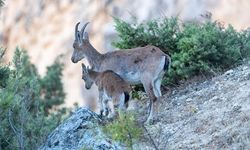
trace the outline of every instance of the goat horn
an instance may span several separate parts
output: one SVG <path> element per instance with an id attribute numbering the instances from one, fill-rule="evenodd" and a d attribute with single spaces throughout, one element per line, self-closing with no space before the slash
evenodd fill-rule
<path id="1" fill-rule="evenodd" d="M 80 33 L 81 37 L 81 40 L 83 38 L 83 34 L 86 27 L 90 22 L 89 22 L 85 23 L 85 24 L 82 28 Z"/>
<path id="2" fill-rule="evenodd" d="M 81 22 L 78 22 L 75 27 L 75 39 L 78 40 L 78 34 L 77 36 L 78 31 L 78 27 L 80 23 Z"/>

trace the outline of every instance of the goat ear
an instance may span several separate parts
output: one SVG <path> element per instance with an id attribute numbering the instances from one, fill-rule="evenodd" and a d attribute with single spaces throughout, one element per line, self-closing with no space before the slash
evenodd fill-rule
<path id="1" fill-rule="evenodd" d="M 83 35 L 83 40 L 89 40 L 89 37 L 87 32 L 84 32 Z"/>
<path id="2" fill-rule="evenodd" d="M 89 71 L 91 69 L 88 65 L 87 67 L 87 71 Z"/>
<path id="3" fill-rule="evenodd" d="M 82 63 L 82 68 L 85 72 L 86 69 L 86 66 Z"/>
<path id="4" fill-rule="evenodd" d="M 95 70 L 93 69 L 95 68 L 93 64 L 90 68 L 91 70 Z"/>

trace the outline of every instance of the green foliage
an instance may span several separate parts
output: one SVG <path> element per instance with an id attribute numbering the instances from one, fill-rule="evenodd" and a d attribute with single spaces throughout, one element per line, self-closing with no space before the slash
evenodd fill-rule
<path id="1" fill-rule="evenodd" d="M 139 127 L 135 119 L 135 118 L 134 114 L 130 112 L 131 113 L 127 112 L 128 113 L 122 112 L 124 113 L 119 113 L 119 117 L 115 120 L 104 127 L 104 132 L 111 136 L 112 139 L 118 141 L 122 143 L 125 143 L 128 147 L 132 148 L 133 140 L 139 139 L 142 134 L 142 128 Z"/>
<path id="2" fill-rule="evenodd" d="M 26 52 L 22 51 L 17 48 L 13 58 L 13 62 L 11 66 L 5 65 L 1 62 L 0 67 L 0 121 L 0 149 L 37 149 L 45 139 L 48 134 L 59 124 L 64 114 L 61 110 L 49 112 L 49 109 L 63 103 L 64 99 L 64 93 L 62 88 L 61 77 L 62 65 L 58 61 L 48 68 L 46 76 L 42 79 L 38 74 L 34 65 L 30 63 L 29 57 Z M 51 104 L 49 100 L 55 100 Z M 51 83 L 49 84 L 45 84 L 46 81 Z M 3 54 L 3 50 L 1 50 L 1 54 Z M 56 84 L 58 86 L 51 86 Z M 0 55 L 2 60 L 2 55 Z"/>
<path id="3" fill-rule="evenodd" d="M 10 72 L 10 70 L 8 66 L 6 65 L 0 65 L 0 87 L 5 87 L 6 85 L 7 80 L 5 79 L 8 79 Z M 2 63 L 2 58 L 5 52 L 6 51 L 0 48 L 0 63 Z"/>
<path id="4" fill-rule="evenodd" d="M 0 0 L 0 7 L 4 5 L 4 1 L 2 0 Z"/>
<path id="5" fill-rule="evenodd" d="M 117 18 L 114 18 L 116 25 L 116 29 L 118 33 L 119 39 L 112 44 L 117 48 L 126 49 L 148 45 L 154 45 L 160 48 L 167 54 L 171 55 L 172 65 L 168 74 L 164 79 L 163 83 L 169 82 L 178 83 L 178 81 L 187 79 L 195 75 L 204 74 L 209 74 L 219 70 L 224 70 L 242 62 L 243 58 L 250 58 L 250 36 L 249 31 L 244 31 L 238 32 L 230 25 L 226 28 L 218 22 L 213 22 L 209 21 L 205 23 L 180 23 L 177 18 L 165 18 L 162 20 L 152 20 L 145 23 L 137 24 L 130 24 Z"/>
<path id="6" fill-rule="evenodd" d="M 112 42 L 113 46 L 123 49 L 127 49 L 137 47 L 139 46 L 152 45 L 156 46 L 162 49 L 163 51 L 168 53 L 169 48 L 170 49 L 176 49 L 177 45 L 176 46 L 177 40 L 176 35 L 179 31 L 178 21 L 177 18 L 164 19 L 161 23 L 157 20 L 153 20 L 148 22 L 144 24 L 130 24 L 117 18 L 113 18 L 116 24 L 116 29 L 118 33 L 118 35 L 120 39 L 118 41 Z"/>
<path id="7" fill-rule="evenodd" d="M 42 91 L 41 95 L 43 95 L 42 101 L 46 109 L 45 112 L 48 113 L 48 110 L 52 108 L 53 106 L 62 104 L 64 102 L 65 94 L 63 90 L 63 85 L 61 80 L 62 76 L 63 65 L 60 62 L 60 58 L 58 58 L 52 66 L 47 67 L 47 71 L 45 76 L 44 78 L 40 80 L 41 87 L 41 91 Z"/>

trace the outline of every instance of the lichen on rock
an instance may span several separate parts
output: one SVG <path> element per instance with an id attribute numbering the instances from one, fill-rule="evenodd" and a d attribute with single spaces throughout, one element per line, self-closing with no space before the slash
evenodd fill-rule
<path id="1" fill-rule="evenodd" d="M 102 149 L 109 150 L 118 150 L 124 149 L 120 144 L 115 141 L 114 141 L 108 137 L 102 132 L 101 123 L 102 121 L 96 113 L 89 110 L 89 109 L 84 108 L 80 108 L 77 110 L 67 119 L 59 126 L 48 136 L 47 141 L 38 149 L 41 150 L 78 150 L 87 149 L 104 150 Z"/>

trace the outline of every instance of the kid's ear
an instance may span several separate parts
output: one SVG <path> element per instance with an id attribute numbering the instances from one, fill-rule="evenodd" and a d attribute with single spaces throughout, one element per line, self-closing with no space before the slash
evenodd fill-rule
<path id="1" fill-rule="evenodd" d="M 82 62 L 82 69 L 85 73 L 87 71 L 86 67 Z"/>
<path id="2" fill-rule="evenodd" d="M 86 68 L 86 67 L 82 62 L 82 68 Z"/>

